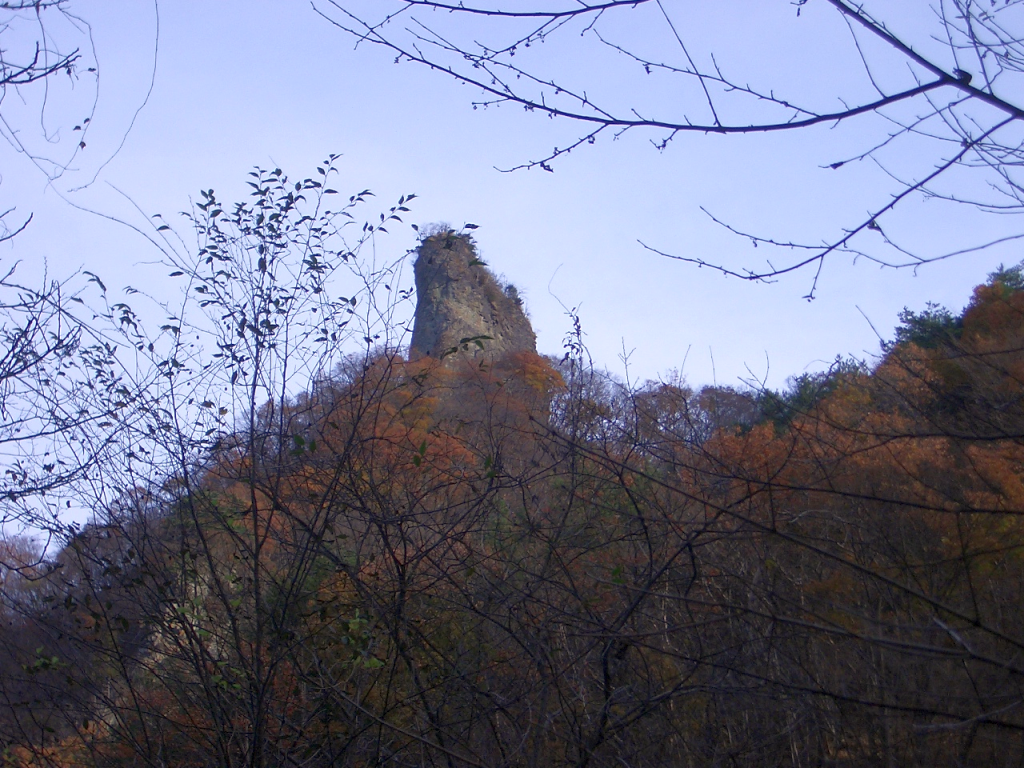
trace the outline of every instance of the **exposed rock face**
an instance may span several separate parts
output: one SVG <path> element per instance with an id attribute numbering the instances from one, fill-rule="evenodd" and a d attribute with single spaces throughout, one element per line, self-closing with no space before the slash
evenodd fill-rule
<path id="1" fill-rule="evenodd" d="M 479 261 L 471 239 L 448 232 L 427 238 L 421 244 L 414 267 L 417 303 L 410 353 L 411 360 L 425 356 L 447 358 L 453 351 L 492 359 L 511 352 L 536 352 L 536 337 L 529 321 L 523 311 L 521 301 L 513 286 L 503 289 L 489 270 Z M 465 340 L 491 337 L 477 342 Z"/>

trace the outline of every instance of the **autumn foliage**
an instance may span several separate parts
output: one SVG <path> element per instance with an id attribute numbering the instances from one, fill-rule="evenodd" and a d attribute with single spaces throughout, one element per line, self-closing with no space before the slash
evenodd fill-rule
<path id="1" fill-rule="evenodd" d="M 5 541 L 0 666 L 0 737 L 9 766 L 745 766 L 1006 765 L 1019 763 L 1023 747 L 1024 617 L 1024 293 L 1007 270 L 977 289 L 969 308 L 938 330 L 908 313 L 901 335 L 873 368 L 850 364 L 780 394 L 688 389 L 679 379 L 630 390 L 585 368 L 573 342 L 561 362 L 526 353 L 489 359 L 466 354 L 409 361 L 385 345 L 346 359 L 302 391 L 254 402 L 247 416 L 162 476 L 128 487 L 55 555 L 35 552 L 27 539 Z"/>

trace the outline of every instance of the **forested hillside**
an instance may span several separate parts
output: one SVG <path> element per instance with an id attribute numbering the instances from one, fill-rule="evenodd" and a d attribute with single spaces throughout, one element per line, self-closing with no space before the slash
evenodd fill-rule
<path id="1" fill-rule="evenodd" d="M 122 408 L 105 444 L 113 457 L 88 478 L 96 493 L 93 520 L 45 555 L 25 536 L 4 541 L 0 707 L 3 764 L 14 766 L 988 766 L 1019 764 L 1024 753 L 1024 403 L 1024 280 L 1018 268 L 991 275 L 960 315 L 936 307 L 909 313 L 876 364 L 843 363 L 780 394 L 653 382 L 634 390 L 588 367 L 578 328 L 559 359 L 526 352 L 481 357 L 487 338 L 470 339 L 439 358 L 408 359 L 387 331 L 387 312 L 357 313 L 375 297 L 392 293 L 388 271 L 357 271 L 364 293 L 328 301 L 330 271 L 357 262 L 357 248 L 329 244 L 337 232 L 302 197 L 320 200 L 319 181 L 291 184 L 277 171 L 255 175 L 253 202 L 227 210 L 209 193 L 194 215 L 202 247 L 198 258 L 175 271 L 215 330 L 204 352 L 183 311 L 139 352 L 164 362 L 161 375 Z M 321 351 L 357 326 L 363 349 L 336 359 Z M 437 236 L 472 245 L 465 232 Z M 300 391 L 295 370 L 310 374 Z"/>

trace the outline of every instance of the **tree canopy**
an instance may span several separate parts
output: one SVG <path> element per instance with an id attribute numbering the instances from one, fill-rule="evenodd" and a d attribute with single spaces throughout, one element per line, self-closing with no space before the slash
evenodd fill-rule
<path id="1" fill-rule="evenodd" d="M 167 299 L 168 321 L 152 333 L 136 317 L 121 325 L 121 344 L 152 367 L 126 399 L 94 393 L 108 419 L 81 433 L 98 458 L 65 487 L 93 516 L 81 529 L 52 528 L 58 547 L 9 536 L 0 549 L 0 741 L 10 766 L 443 765 L 447 766 L 1006 765 L 1018 762 L 1024 731 L 1021 709 L 1022 500 L 1024 298 L 1010 268 L 990 277 L 960 316 L 928 307 L 922 327 L 948 314 L 960 328 L 932 345 L 912 312 L 875 366 L 843 361 L 825 374 L 796 377 L 788 392 L 772 394 L 709 387 L 694 391 L 679 377 L 632 388 L 591 368 L 577 327 L 559 360 L 524 351 L 478 359 L 471 343 L 440 359 L 406 357 L 407 334 L 391 323 L 394 308 L 412 297 L 390 286 L 397 264 L 382 263 L 371 247 L 406 213 L 411 195 L 375 212 L 368 192 L 341 195 L 330 158 L 308 177 L 294 182 L 281 169 L 253 171 L 250 199 L 228 206 L 208 189 L 189 216 L 199 245 L 167 265 L 182 292 Z"/>

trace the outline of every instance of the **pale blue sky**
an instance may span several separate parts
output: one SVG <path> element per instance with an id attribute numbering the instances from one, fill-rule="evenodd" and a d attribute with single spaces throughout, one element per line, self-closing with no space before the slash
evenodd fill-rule
<path id="1" fill-rule="evenodd" d="M 45 259 L 53 277 L 84 268 L 99 273 L 111 289 L 129 284 L 161 296 L 169 288 L 155 248 L 124 226 L 73 208 L 63 200 L 141 225 L 145 220 L 114 188 L 148 214 L 174 215 L 203 189 L 214 188 L 224 201 L 243 197 L 247 172 L 256 164 L 304 177 L 330 152 L 343 154 L 339 190 L 373 189 L 382 211 L 403 193 L 418 194 L 406 223 L 473 222 L 484 260 L 523 290 L 542 352 L 558 354 L 570 325 L 561 304 L 578 308 L 594 362 L 621 374 L 625 348 L 633 380 L 655 378 L 680 368 L 691 384 L 733 384 L 752 375 L 779 387 L 789 375 L 822 368 L 838 354 L 871 355 L 879 349 L 872 325 L 889 337 L 900 309 L 934 300 L 959 310 L 973 287 L 1001 262 L 1015 263 L 1021 255 L 1015 246 L 928 266 L 917 273 L 888 271 L 838 255 L 825 266 L 815 302 L 804 301 L 812 275 L 799 273 L 773 285 L 749 284 L 651 254 L 636 242 L 731 265 L 762 264 L 765 254 L 715 225 L 699 210 L 701 205 L 743 229 L 783 238 L 828 238 L 879 203 L 889 189 L 883 172 L 868 162 L 833 171 L 821 167 L 865 148 L 886 127 L 869 119 L 795 134 L 756 137 L 686 136 L 659 153 L 640 132 L 587 147 L 558 163 L 554 173 L 495 171 L 535 158 L 578 135 L 578 128 L 511 108 L 472 110 L 475 91 L 366 46 L 354 51 L 352 41 L 315 14 L 307 3 L 281 0 L 165 0 L 159 4 L 159 36 L 151 0 L 76 0 L 74 8 L 92 27 L 101 73 L 98 107 L 83 150 L 50 189 L 42 172 L 7 146 L 0 148 L 0 204 L 36 214 L 30 229 L 0 250 L 3 264 L 21 258 L 27 267 Z M 733 72 L 794 85 L 800 96 L 826 103 L 838 88 L 858 88 L 858 65 L 823 2 L 808 2 L 799 20 L 788 1 L 727 0 L 715 3 L 665 3 Z M 621 55 L 604 52 L 590 59 L 584 44 L 567 37 L 575 48 L 551 46 L 541 53 L 569 79 L 592 83 L 610 100 L 657 110 L 682 95 L 673 81 L 652 81 L 646 91 L 636 91 Z M 1013 219 L 995 219 L 933 203 L 911 205 L 896 226 L 938 249 L 971 235 L 1014 231 Z M 92 96 L 85 73 L 72 94 L 63 82 L 50 93 L 47 152 L 64 158 L 79 138 L 69 128 Z M 926 47 L 930 14 L 924 0 L 889 0 L 885 7 Z M 6 113 L 27 143 L 43 149 L 31 101 Z M 397 256 L 416 244 L 411 227 L 395 227 L 377 246 Z M 928 165 L 912 148 L 891 161 L 913 173 Z M 639 27 L 621 31 L 623 41 L 658 48 Z M 138 107 L 143 106 L 119 153 L 117 149 Z M 146 102 L 157 42 L 156 76 Z M 883 68 L 880 77 L 903 77 Z"/>

